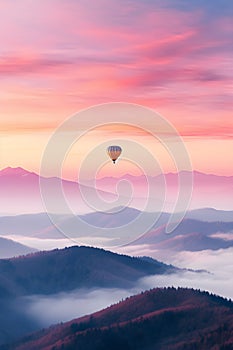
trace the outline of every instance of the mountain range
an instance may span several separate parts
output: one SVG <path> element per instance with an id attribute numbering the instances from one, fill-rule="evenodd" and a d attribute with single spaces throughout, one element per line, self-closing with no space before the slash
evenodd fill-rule
<path id="1" fill-rule="evenodd" d="M 30 335 L 15 344 L 3 346 L 0 350 L 26 350 L 30 349 L 37 350 L 71 350 L 75 349 L 82 350 L 105 350 L 109 349 L 116 350 L 122 349 L 129 350 L 179 350 L 194 349 L 205 350 L 224 349 L 229 350 L 233 348 L 233 302 L 208 293 L 195 290 L 169 287 L 162 289 L 153 289 L 127 299 L 103 310 L 41 331 Z"/>
<path id="2" fill-rule="evenodd" d="M 82 199 L 81 191 L 85 192 L 86 195 L 92 198 L 96 193 L 95 189 L 78 183 L 54 177 L 49 178 L 43 177 L 19 167 L 15 168 L 8 167 L 0 171 L 0 191 L 1 195 L 0 212 L 2 214 L 12 214 L 33 213 L 44 212 L 45 206 L 42 197 L 41 187 L 46 188 L 48 196 L 52 202 L 53 212 L 61 214 L 67 213 L 66 208 L 57 200 L 58 192 L 63 194 L 72 209 L 82 213 L 88 212 L 90 210 L 86 203 Z M 116 194 L 103 191 L 99 191 L 99 195 L 107 201 L 111 201 L 116 200 L 117 196 Z"/>
<path id="3" fill-rule="evenodd" d="M 166 193 L 166 199 L 164 205 L 164 210 L 168 211 L 172 211 L 176 200 L 176 197 L 179 191 L 179 173 L 168 173 L 166 174 L 162 174 L 155 176 L 134 176 L 130 174 L 126 174 L 121 177 L 108 177 L 97 179 L 95 180 L 95 184 L 98 189 L 112 192 L 113 190 L 115 191 L 118 183 L 123 180 L 127 181 L 133 186 L 133 196 L 135 199 L 132 206 L 140 208 L 141 206 L 139 198 L 147 198 L 148 184 L 152 184 L 157 190 L 158 194 L 161 193 L 161 187 L 165 181 Z M 193 183 L 192 196 L 189 208 L 193 209 L 209 207 L 225 210 L 233 210 L 233 205 L 231 194 L 233 190 L 233 176 L 224 176 L 202 173 L 198 171 L 193 171 Z M 189 175 L 187 171 L 181 171 L 184 180 Z M 86 185 L 93 183 L 93 180 L 89 181 L 82 182 Z M 158 195 L 154 202 L 155 206 L 160 199 Z M 154 189 L 148 193 L 157 193 Z"/>
<path id="4" fill-rule="evenodd" d="M 215 250 L 233 246 L 233 211 L 224 211 L 208 208 L 204 208 L 187 212 L 185 217 L 179 225 L 171 234 L 167 234 L 165 228 L 170 216 L 170 213 L 161 213 L 159 219 L 147 233 L 143 234 L 138 238 L 131 241 L 129 245 L 148 245 L 153 249 L 183 251 L 181 250 L 195 251 L 208 249 Z M 39 239 L 44 241 L 44 246 L 46 246 L 46 240 L 60 240 L 64 239 L 64 244 L 67 244 L 68 240 L 60 230 L 55 225 L 51 223 L 50 219 L 46 213 L 41 213 L 37 214 L 29 214 L 10 216 L 4 216 L 0 218 L 0 236 L 17 240 L 21 240 L 30 246 L 30 239 L 34 238 Z M 81 219 L 94 227 L 112 228 L 126 224 L 126 229 L 128 224 L 142 213 L 138 210 L 133 208 L 117 208 L 114 213 L 102 212 L 91 213 L 79 216 Z M 75 217 L 68 215 L 56 215 L 56 221 L 59 222 L 60 228 L 68 227 L 72 237 L 77 237 L 77 242 L 81 239 L 82 233 L 77 227 Z M 108 229 L 104 232 L 102 237 L 100 237 L 97 229 L 96 235 L 99 241 L 95 240 L 95 232 L 91 237 L 85 236 L 85 243 L 91 245 L 109 246 L 112 243 L 104 240 L 108 237 Z M 156 213 L 143 213 L 145 220 L 152 221 Z M 12 251 L 12 257 L 16 253 Z M 71 245 L 76 243 L 70 241 Z M 35 244 L 35 248 L 38 248 Z"/>
<path id="5" fill-rule="evenodd" d="M 47 178 L 28 171 L 22 168 L 13 168 L 10 167 L 0 170 L 0 190 L 1 196 L 0 211 L 0 215 L 44 212 L 45 207 L 41 197 L 40 183 L 49 199 L 49 205 L 53 209 L 53 213 L 66 214 L 72 211 L 82 214 L 93 211 L 93 203 L 99 203 L 99 209 L 108 210 L 123 203 L 129 203 L 133 207 L 140 209 L 144 208 L 148 195 L 147 186 L 149 177 L 126 175 L 121 178 L 104 178 L 95 180 L 95 185 L 93 188 L 93 181 L 86 181 L 81 184 L 76 181 L 70 181 L 53 177 Z M 192 198 L 190 205 L 190 209 L 208 207 L 212 207 L 224 210 L 233 210 L 232 203 L 233 176 L 227 177 L 201 173 L 194 171 L 193 176 L 194 182 Z M 156 211 L 160 208 L 164 198 L 160 197 L 161 179 L 165 179 L 167 196 L 165 202 L 164 210 L 169 211 L 173 209 L 176 198 L 179 188 L 178 174 L 169 173 L 169 174 L 155 176 L 151 180 L 155 187 L 150 195 L 154 197 L 149 211 Z M 125 191 L 119 197 L 116 191 L 116 185 L 120 180 L 125 180 L 131 183 L 133 187 L 133 193 Z M 65 197 L 64 203 L 59 200 L 58 192 L 63 201 Z M 88 199 L 90 205 L 84 200 Z M 99 191 L 97 196 L 96 189 Z M 68 203 L 69 208 L 65 205 Z"/>
<path id="6" fill-rule="evenodd" d="M 167 234 L 165 224 L 145 234 L 130 244 L 131 245 L 149 245 L 151 249 L 160 250 L 166 249 L 172 251 L 172 250 L 179 251 L 199 251 L 208 249 L 215 250 L 233 247 L 233 222 L 224 222 L 220 221 L 212 222 L 207 222 L 191 219 L 184 219 L 179 225 L 171 234 Z"/>
<path id="7" fill-rule="evenodd" d="M 23 236 L 43 240 L 60 240 L 65 237 L 50 220 L 44 210 L 41 194 L 40 183 L 45 185 L 54 216 L 61 227 L 65 226 L 76 230 L 75 214 L 81 214 L 79 218 L 95 227 L 113 228 L 126 224 L 142 213 L 139 209 L 146 199 L 145 178 L 127 175 L 123 178 L 132 183 L 135 189 L 131 203 L 135 208 L 117 206 L 116 182 L 123 179 L 107 178 L 95 181 L 100 197 L 107 202 L 104 212 L 91 209 L 82 199 L 83 191 L 90 200 L 96 196 L 96 190 L 88 183 L 80 183 L 54 178 L 45 178 L 20 168 L 7 168 L 0 171 L 0 191 L 1 195 L 0 212 L 0 254 L 5 258 L 0 260 L 0 343 L 5 344 L 2 349 L 75 349 L 78 343 L 78 349 L 138 349 L 142 350 L 159 349 L 183 350 L 188 349 L 215 349 L 217 343 L 221 349 L 232 349 L 233 344 L 232 313 L 232 303 L 224 299 L 198 291 L 169 288 L 152 290 L 128 299 L 123 302 L 94 314 L 30 335 L 19 343 L 8 345 L 13 341 L 42 327 L 41 323 L 29 313 L 29 300 L 40 298 L 56 298 L 74 292 L 107 289 L 112 293 L 112 288 L 125 290 L 127 293 L 138 287 L 142 278 L 150 276 L 171 276 L 180 270 L 147 257 L 137 258 L 117 254 L 101 249 L 81 246 L 33 253 L 34 249 L 9 240 L 8 238 Z M 173 232 L 168 235 L 165 228 L 170 215 L 167 211 L 162 213 L 151 230 L 133 241 L 126 247 L 145 246 L 152 250 L 173 254 L 186 251 L 217 250 L 233 246 L 232 177 L 209 175 L 194 172 L 194 187 L 191 207 L 197 209 L 187 212 L 185 218 Z M 178 174 L 165 174 L 168 193 L 167 204 L 174 203 Z M 61 188 L 74 213 L 60 205 L 56 191 Z M 145 220 L 149 220 L 156 215 L 156 206 L 143 213 Z M 27 253 L 31 254 L 8 259 L 9 256 L 21 255 Z M 201 208 L 206 206 L 231 210 L 217 210 L 213 208 Z M 154 178 L 154 183 L 160 183 L 160 176 Z M 123 194 L 122 201 L 128 200 Z M 85 238 L 86 232 L 80 232 Z M 155 202 L 161 199 L 154 197 Z M 44 312 L 40 307 L 38 312 Z M 107 237 L 95 237 L 101 239 Z"/>

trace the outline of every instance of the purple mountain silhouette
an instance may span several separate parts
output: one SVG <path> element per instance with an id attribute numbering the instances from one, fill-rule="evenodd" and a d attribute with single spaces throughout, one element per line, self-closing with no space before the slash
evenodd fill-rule
<path id="1" fill-rule="evenodd" d="M 166 196 L 165 204 L 163 210 L 167 211 L 171 211 L 177 198 L 179 190 L 179 175 L 171 173 L 154 177 L 136 176 L 127 174 L 120 178 L 109 177 L 105 178 L 97 179 L 95 183 L 95 189 L 92 185 L 93 181 L 87 181 L 82 184 L 54 177 L 50 178 L 41 177 L 20 167 L 16 168 L 9 167 L 4 169 L 0 170 L 0 192 L 1 198 L 0 211 L 0 215 L 11 214 L 32 213 L 45 211 L 40 190 L 40 182 L 47 187 L 48 196 L 54 201 L 54 212 L 62 213 L 63 209 L 59 204 L 57 189 L 62 188 L 66 202 L 71 209 L 79 214 L 85 213 L 102 209 L 107 210 L 112 207 L 118 206 L 122 204 L 122 200 L 125 205 L 145 210 L 145 204 L 149 195 L 153 199 L 152 203 L 148 209 L 150 211 L 158 211 L 164 199 L 160 190 L 163 183 L 165 184 Z M 190 209 L 209 207 L 226 210 L 233 210 L 232 192 L 233 186 L 233 176 L 218 176 L 210 174 L 205 174 L 194 171 L 193 174 L 194 182 L 193 191 Z M 97 197 L 101 204 L 101 208 L 97 206 L 93 205 Z M 151 183 L 153 188 L 148 190 L 148 182 Z"/>
<path id="2" fill-rule="evenodd" d="M 233 176 L 219 176 L 211 174 L 205 174 L 194 170 L 193 175 L 193 184 L 192 197 L 189 209 L 205 208 L 209 207 L 224 210 L 233 210 L 233 205 L 232 197 L 233 189 Z M 96 184 L 97 188 L 111 192 L 115 191 L 117 187 L 117 183 L 122 180 L 125 180 L 131 183 L 134 193 L 134 198 L 146 198 L 148 194 L 148 182 L 158 189 L 158 200 L 161 192 L 160 188 L 165 182 L 166 186 L 166 198 L 164 210 L 167 211 L 171 211 L 173 207 L 179 192 L 179 173 L 167 173 L 169 174 L 159 175 L 154 177 L 134 176 L 127 174 L 123 177 L 119 178 L 109 177 L 97 179 Z M 157 192 L 149 189 L 149 193 L 153 195 Z M 134 207 L 140 208 L 136 199 Z M 185 178 L 187 172 L 183 171 L 182 174 Z"/>
<path id="3" fill-rule="evenodd" d="M 11 214 L 34 213 L 46 211 L 46 209 L 43 204 L 41 192 L 40 183 L 48 190 L 48 195 L 54 202 L 54 212 L 62 213 L 64 209 L 60 205 L 57 199 L 58 193 L 58 189 L 64 193 L 64 197 L 71 209 L 80 213 L 84 213 L 90 211 L 90 207 L 85 202 L 82 198 L 81 191 L 89 197 L 96 196 L 95 189 L 89 187 L 78 183 L 65 180 L 54 177 L 48 178 L 43 177 L 19 167 L 15 168 L 8 167 L 0 171 L 0 193 L 1 199 L 0 210 L 0 214 Z M 105 192 L 106 191 L 97 191 L 106 201 L 112 201 L 116 199 L 118 195 Z"/>

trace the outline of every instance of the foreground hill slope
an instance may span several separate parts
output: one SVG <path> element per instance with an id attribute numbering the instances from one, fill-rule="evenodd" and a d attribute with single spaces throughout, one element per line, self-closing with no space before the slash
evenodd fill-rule
<path id="1" fill-rule="evenodd" d="M 86 287 L 112 287 L 126 288 L 134 286 L 138 279 L 145 276 L 164 273 L 175 272 L 175 268 L 156 261 L 150 262 L 137 258 L 133 258 L 125 255 L 121 255 L 100 249 L 82 246 L 75 246 L 65 249 L 42 252 L 12 259 L 0 260 L 0 288 L 8 291 L 10 295 L 53 294 L 61 292 L 70 291 L 74 289 Z"/>
<path id="2" fill-rule="evenodd" d="M 150 350 L 155 349 L 159 350 L 212 349 L 233 349 L 233 303 L 223 298 L 211 295 L 207 292 L 202 292 L 189 289 L 176 288 L 166 288 L 164 289 L 154 289 L 129 298 L 124 301 L 96 313 L 35 333 L 14 345 L 0 348 L 4 350 L 26 350 L 30 349 L 39 350 L 69 350 L 73 349 L 82 350 L 103 350 L 107 349 L 144 350 Z"/>

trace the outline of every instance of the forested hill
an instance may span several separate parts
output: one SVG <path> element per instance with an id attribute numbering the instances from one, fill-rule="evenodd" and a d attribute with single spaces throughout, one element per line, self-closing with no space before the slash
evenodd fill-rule
<path id="1" fill-rule="evenodd" d="M 14 345 L 0 348 L 2 350 L 26 350 L 30 349 L 39 350 L 75 350 L 117 350 L 121 349 L 128 350 L 185 350 L 189 349 L 208 350 L 220 349 L 229 350 L 233 348 L 233 303 L 226 299 L 196 290 L 170 287 L 162 289 L 154 289 L 129 298 L 102 311 L 35 333 Z"/>
<path id="2" fill-rule="evenodd" d="M 155 260 L 151 262 L 138 258 L 134 258 L 129 256 L 116 254 L 102 249 L 82 246 L 76 246 L 59 250 L 48 251 L 36 253 L 16 258 L 0 260 L 0 291 L 3 290 L 10 295 L 47 294 L 54 294 L 60 292 L 70 291 L 74 289 L 87 287 L 90 288 L 95 287 L 126 288 L 133 287 L 139 278 L 154 274 L 162 274 L 177 271 L 174 267 L 162 263 Z"/>

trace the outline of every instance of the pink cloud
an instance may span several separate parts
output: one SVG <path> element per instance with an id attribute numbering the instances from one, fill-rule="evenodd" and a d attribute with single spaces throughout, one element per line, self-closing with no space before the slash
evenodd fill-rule
<path id="1" fill-rule="evenodd" d="M 176 121 L 180 131 L 194 135 L 206 134 L 206 128 L 216 110 L 221 111 L 210 130 L 224 136 L 230 125 L 228 112 L 232 105 L 230 86 L 232 72 L 230 61 L 232 28 L 229 21 L 218 18 L 203 22 L 204 12 L 197 8 L 191 12 L 185 12 L 179 9 L 169 6 L 167 2 L 158 2 L 156 6 L 150 2 L 126 1 L 122 7 L 120 2 L 103 0 L 93 4 L 91 9 L 84 0 L 78 2 L 74 1 L 61 2 L 56 0 L 36 2 L 23 0 L 19 5 L 9 2 L 1 7 L 1 25 L 0 38 L 3 50 L 0 57 L 0 74 L 1 78 L 0 87 L 3 109 L 11 120 L 17 111 L 21 115 L 35 113 L 42 115 L 52 112 L 53 126 L 57 114 L 57 122 L 61 117 L 61 110 L 68 114 L 91 104 L 113 101 L 122 101 L 140 103 L 168 111 L 172 121 Z M 190 115 L 194 119 L 192 129 L 188 132 Z M 205 114 L 205 121 L 200 115 L 197 105 Z M 177 116 L 181 110 L 185 111 L 181 121 Z M 38 120 L 34 117 L 36 127 Z"/>

